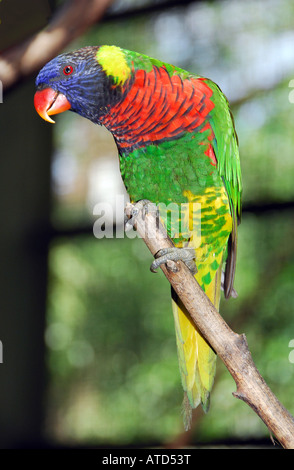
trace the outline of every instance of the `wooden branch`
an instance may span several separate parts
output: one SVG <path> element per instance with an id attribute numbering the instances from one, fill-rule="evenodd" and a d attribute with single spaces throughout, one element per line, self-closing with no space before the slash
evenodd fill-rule
<path id="1" fill-rule="evenodd" d="M 161 269 L 189 312 L 193 322 L 209 343 L 224 363 L 235 381 L 237 388 L 233 395 L 248 404 L 260 417 L 284 448 L 294 449 L 294 418 L 282 405 L 267 385 L 254 364 L 250 353 L 245 335 L 239 335 L 232 331 L 220 315 L 183 262 L 177 262 L 175 270 L 167 269 L 166 265 L 162 265 Z M 161 249 L 174 246 L 158 219 L 156 206 L 150 203 L 146 206 L 140 202 L 135 205 L 127 204 L 125 211 L 127 217 L 132 219 L 134 227 L 147 245 L 153 256 Z"/>
<path id="2" fill-rule="evenodd" d="M 109 7 L 113 0 L 70 0 L 57 11 L 49 25 L 42 31 L 34 35 L 26 41 L 9 49 L 2 54 L 0 58 L 0 77 L 4 89 L 7 89 L 19 80 L 37 71 L 50 60 L 54 57 L 73 40 L 82 34 L 91 26 L 101 19 L 106 9 Z"/>

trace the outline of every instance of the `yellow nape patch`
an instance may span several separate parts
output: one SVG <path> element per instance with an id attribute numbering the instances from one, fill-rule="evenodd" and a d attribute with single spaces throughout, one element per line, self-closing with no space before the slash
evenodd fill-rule
<path id="1" fill-rule="evenodd" d="M 124 53 L 119 47 L 115 46 L 101 46 L 97 52 L 97 59 L 101 65 L 103 69 L 108 76 L 112 76 L 116 85 L 122 85 L 127 80 L 131 73 L 131 70 L 126 61 Z"/>

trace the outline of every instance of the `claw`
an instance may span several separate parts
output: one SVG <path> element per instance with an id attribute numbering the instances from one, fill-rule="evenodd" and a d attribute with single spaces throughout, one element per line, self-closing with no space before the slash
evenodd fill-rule
<path id="1" fill-rule="evenodd" d="M 156 258 L 151 265 L 150 270 L 155 273 L 162 264 L 166 264 L 168 269 L 175 272 L 179 269 L 175 262 L 179 261 L 183 261 L 194 276 L 197 272 L 195 261 L 195 248 L 186 248 L 170 247 L 158 251 Z M 124 223 L 125 221 L 125 231 L 131 230 L 134 226 L 136 217 L 141 210 L 143 220 L 147 214 L 156 211 L 156 216 L 159 216 L 159 212 L 157 206 L 146 199 L 142 199 L 132 206 L 128 212 L 131 216 L 125 216 Z"/>
<path id="2" fill-rule="evenodd" d="M 129 231 L 133 229 L 134 227 L 135 219 L 141 210 L 142 212 L 142 216 L 143 220 L 145 219 L 146 215 L 152 211 L 156 211 L 157 214 L 158 210 L 155 204 L 151 203 L 150 201 L 146 199 L 141 199 L 143 200 L 140 200 L 132 206 L 131 214 L 131 218 L 125 215 L 124 220 L 125 227 L 125 231 Z"/>
<path id="3" fill-rule="evenodd" d="M 197 274 L 197 270 L 195 262 L 195 248 L 184 248 L 170 247 L 172 248 L 161 249 L 156 255 L 157 258 L 154 260 L 150 267 L 150 270 L 155 273 L 159 267 L 159 266 L 166 263 L 168 268 L 173 271 L 176 271 L 177 269 L 174 264 L 174 262 L 183 261 L 190 270 L 193 275 Z M 169 263 L 171 260 L 173 263 Z"/>
<path id="4" fill-rule="evenodd" d="M 127 232 L 131 231 L 134 227 L 134 218 L 129 218 L 125 213 L 124 218 L 124 228 L 125 232 Z"/>
<path id="5" fill-rule="evenodd" d="M 156 214 L 158 213 L 158 209 L 156 205 L 153 203 L 152 203 L 147 199 L 142 199 L 136 204 L 135 209 L 137 206 L 141 208 L 136 210 L 138 210 L 142 209 L 142 215 L 143 221 L 145 218 L 148 213 L 156 212 Z"/>

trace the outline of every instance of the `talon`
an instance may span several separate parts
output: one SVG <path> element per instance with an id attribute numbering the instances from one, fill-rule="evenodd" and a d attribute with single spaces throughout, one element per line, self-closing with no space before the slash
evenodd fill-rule
<path id="1" fill-rule="evenodd" d="M 124 218 L 124 228 L 125 232 L 127 232 L 133 229 L 134 223 L 134 218 L 129 218 L 125 213 Z"/>
<path id="2" fill-rule="evenodd" d="M 148 214 L 148 205 L 152 203 L 150 201 L 146 199 L 143 199 L 138 202 L 138 206 L 140 204 L 142 207 L 142 211 L 143 219 L 145 215 Z"/>
<path id="3" fill-rule="evenodd" d="M 131 209 L 131 217 L 130 217 L 125 214 L 124 219 L 124 223 L 125 231 L 129 231 L 134 228 L 135 219 L 138 215 L 141 210 L 142 212 L 142 217 L 144 221 L 146 214 L 148 214 L 150 205 L 154 206 L 153 205 L 150 201 L 146 199 L 141 199 L 143 200 L 139 200 L 136 204 L 127 203 L 126 208 L 128 204 L 132 206 Z"/>
<path id="4" fill-rule="evenodd" d="M 148 200 L 146 199 L 141 199 L 143 200 L 139 200 L 134 206 L 132 213 L 133 216 L 135 216 L 138 214 L 141 209 L 142 213 L 142 217 L 144 221 L 145 217 L 149 212 L 151 208 L 156 207 L 155 205 Z"/>
<path id="5" fill-rule="evenodd" d="M 194 276 L 197 272 L 195 261 L 195 250 L 192 248 L 182 248 L 173 247 L 160 250 L 156 253 L 156 259 L 151 263 L 150 270 L 155 273 L 160 266 L 160 265 L 169 263 L 168 261 L 176 262 L 180 260 L 184 262 Z M 174 263 L 169 266 L 170 270 L 176 272 L 177 268 L 175 268 Z"/>

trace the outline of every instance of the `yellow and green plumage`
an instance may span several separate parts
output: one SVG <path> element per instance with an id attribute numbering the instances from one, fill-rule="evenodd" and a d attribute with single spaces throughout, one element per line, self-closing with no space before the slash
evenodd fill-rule
<path id="1" fill-rule="evenodd" d="M 222 273 L 224 268 L 224 289 L 226 298 L 232 294 L 235 267 L 237 236 L 237 221 L 240 217 L 241 205 L 241 175 L 237 139 L 232 118 L 226 98 L 214 82 L 176 67 L 134 52 L 124 50 L 115 46 L 86 47 L 78 51 L 59 56 L 44 67 L 37 78 L 37 94 L 43 98 L 47 86 L 66 97 L 71 109 L 96 123 L 105 125 L 113 135 L 119 151 L 121 173 L 131 201 L 146 199 L 168 209 L 168 217 L 163 216 L 167 230 L 177 247 L 195 248 L 197 270 L 196 279 L 215 306 L 219 308 Z M 189 408 L 195 408 L 200 402 L 207 411 L 215 373 L 216 355 L 192 323 L 180 300 L 173 291 L 172 297 L 180 371 L 185 395 L 186 423 L 187 427 L 190 419 Z M 70 77 L 63 75 L 70 70 Z"/>

